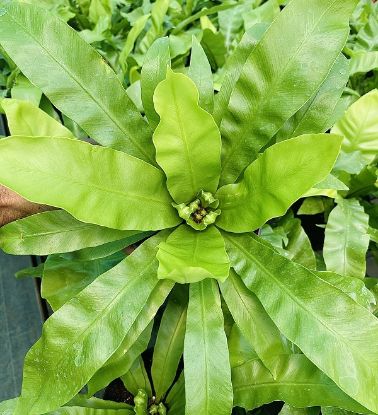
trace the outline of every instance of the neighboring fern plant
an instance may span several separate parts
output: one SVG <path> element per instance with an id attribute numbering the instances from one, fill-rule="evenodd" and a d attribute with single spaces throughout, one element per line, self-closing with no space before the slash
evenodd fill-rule
<path id="1" fill-rule="evenodd" d="M 230 415 L 235 407 L 251 410 L 277 400 L 287 402 L 282 413 L 295 413 L 293 408 L 317 407 L 312 413 L 331 414 L 334 407 L 357 413 L 378 413 L 378 321 L 373 312 L 374 296 L 365 286 L 361 269 L 354 272 L 319 271 L 306 235 L 288 210 L 301 197 L 348 190 L 334 168 L 341 146 L 348 151 L 342 120 L 329 135 L 348 76 L 348 62 L 341 52 L 348 38 L 350 18 L 357 0 L 292 0 L 270 25 L 247 31 L 225 66 L 221 90 L 215 96 L 211 66 L 199 41 L 193 36 L 190 65 L 185 74 L 172 71 L 168 38 L 155 40 L 145 57 L 140 79 L 143 114 L 138 111 L 115 74 L 95 50 L 62 21 L 38 6 L 14 2 L 0 8 L 0 44 L 26 77 L 46 95 L 55 107 L 75 122 L 100 146 L 76 139 L 72 132 L 33 104 L 11 98 L 1 101 L 12 136 L 0 140 L 0 182 L 31 201 L 59 208 L 10 223 L 0 230 L 0 246 L 6 253 L 50 255 L 43 267 L 42 293 L 55 312 L 44 324 L 42 337 L 26 355 L 21 397 L 3 404 L 3 413 L 26 414 L 109 414 Z M 134 406 L 117 407 L 89 398 L 119 377 L 134 398 Z M 278 246 L 265 222 L 285 215 L 280 221 L 282 239 L 287 238 L 286 250 Z M 141 354 L 154 343 L 151 367 L 145 367 Z M 138 242 L 138 247 L 127 256 L 122 249 Z M 79 394 L 85 386 L 88 400 Z"/>

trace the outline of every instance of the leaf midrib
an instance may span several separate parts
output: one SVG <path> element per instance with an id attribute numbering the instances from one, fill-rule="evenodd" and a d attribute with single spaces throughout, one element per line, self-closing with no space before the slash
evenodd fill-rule
<path id="1" fill-rule="evenodd" d="M 269 89 L 274 90 L 275 86 L 281 82 L 284 78 L 283 74 L 287 71 L 287 69 L 294 59 L 301 51 L 303 49 L 309 38 L 315 31 L 318 26 L 328 11 L 334 4 L 338 0 L 333 0 L 328 6 L 314 25 L 313 28 L 303 40 L 298 47 L 296 51 L 290 58 L 286 64 L 284 68 Z M 238 145 L 232 146 L 232 150 L 227 151 L 228 156 L 222 164 L 221 175 L 222 177 L 225 167 L 228 165 L 237 149 L 241 147 L 246 141 L 247 137 L 243 136 L 242 135 L 242 139 L 236 142 L 232 141 Z M 318 85 L 318 87 L 323 84 L 328 75 L 331 70 L 337 59 L 336 57 L 331 66 L 331 68 L 327 74 Z M 247 62 L 249 58 L 256 48 L 254 48 L 251 52 L 246 61 Z M 265 101 L 269 102 L 271 98 L 272 94 Z M 236 83 L 234 89 L 232 93 L 235 91 Z M 230 104 L 232 94 L 229 100 Z M 259 106 L 261 109 L 262 105 Z M 229 105 L 228 103 L 227 109 Z"/>
<path id="2" fill-rule="evenodd" d="M 131 135 L 124 131 L 122 127 L 111 112 L 107 110 L 100 100 L 95 99 L 95 97 L 73 74 L 63 63 L 59 62 L 51 52 L 24 26 L 15 19 L 12 15 L 8 14 L 8 17 L 22 29 L 30 38 L 34 40 L 49 57 L 68 74 L 69 77 L 90 97 L 92 101 L 98 105 L 103 112 L 119 130 L 127 139 L 131 141 L 134 146 L 145 156 L 147 160 L 151 161 L 154 166 L 155 161 L 147 154 L 143 148 Z M 122 85 L 118 85 L 122 88 L 123 89 Z"/>
<path id="3" fill-rule="evenodd" d="M 138 277 L 148 273 L 147 272 L 152 265 L 155 260 L 155 256 L 143 270 L 133 277 L 132 276 L 132 280 L 125 284 L 118 292 L 102 310 L 96 316 L 89 325 L 85 327 L 85 329 L 76 335 L 69 343 L 64 345 L 66 350 L 74 344 L 78 343 L 82 337 L 84 337 L 87 331 L 91 329 L 97 322 L 99 320 L 103 318 L 107 315 L 106 311 L 110 308 L 114 308 L 113 305 L 124 293 L 124 291 L 128 289 L 138 282 Z M 40 398 L 43 392 L 44 387 L 49 380 L 49 377 L 46 377 L 42 383 L 38 395 L 29 411 L 31 411 L 34 409 Z M 60 366 L 66 357 L 64 353 L 63 353 L 61 358 L 56 362 L 55 361 L 55 366 Z M 138 316 L 143 309 L 144 303 L 139 310 L 137 314 Z M 131 323 L 129 330 L 132 326 Z M 80 295 L 81 293 L 77 294 Z"/>
<path id="4" fill-rule="evenodd" d="M 317 321 L 328 331 L 333 334 L 336 339 L 341 339 L 343 343 L 347 345 L 347 348 L 351 348 L 355 352 L 356 352 L 355 348 L 350 345 L 354 343 L 352 343 L 341 334 L 340 334 L 329 326 L 315 314 L 306 308 L 302 301 L 301 301 L 294 296 L 287 290 L 285 285 L 280 282 L 265 266 L 248 251 L 242 246 L 238 243 L 234 241 L 226 236 L 231 243 L 238 247 L 247 257 L 249 256 L 255 263 L 259 264 L 259 267 L 263 269 L 276 283 L 286 294 L 295 303 L 307 313 L 313 317 L 315 321 Z M 368 362 L 360 352 L 358 349 L 356 354 L 359 358 L 361 360 L 370 365 L 371 363 Z M 306 270 L 319 280 L 319 278 L 311 270 L 306 268 Z M 261 245 L 257 240 L 256 242 Z"/>
<path id="5" fill-rule="evenodd" d="M 23 171 L 27 173 L 36 173 L 36 171 L 44 177 L 55 177 L 60 183 L 65 181 L 70 181 L 74 185 L 86 188 L 92 187 L 102 192 L 106 193 L 110 193 L 121 196 L 126 199 L 133 198 L 137 200 L 153 202 L 164 205 L 165 207 L 169 207 L 169 203 L 151 196 L 145 196 L 136 194 L 132 192 L 125 193 L 121 190 L 116 190 L 118 189 L 104 187 L 91 182 L 84 183 L 76 179 L 70 175 L 60 176 L 62 175 L 57 174 L 52 171 L 46 172 L 37 168 L 34 164 L 33 168 L 28 168 L 24 165 L 23 167 L 18 166 L 18 170 L 22 172 Z"/>

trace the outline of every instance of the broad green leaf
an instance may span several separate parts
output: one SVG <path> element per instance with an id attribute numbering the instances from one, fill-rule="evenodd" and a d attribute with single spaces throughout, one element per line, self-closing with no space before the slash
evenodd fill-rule
<path id="1" fill-rule="evenodd" d="M 267 29 L 268 25 L 263 24 L 259 24 L 254 26 L 245 33 L 238 45 L 228 59 L 225 65 L 225 73 L 221 88 L 219 92 L 215 97 L 214 118 L 218 125 L 220 125 L 222 119 L 227 109 L 230 98 L 235 85 L 242 71 L 244 65 L 248 57 L 254 48 L 261 39 Z"/>
<path id="2" fill-rule="evenodd" d="M 13 99 L 5 99 L 0 103 L 5 112 L 9 129 L 12 135 L 37 136 L 49 136 L 74 138 L 73 133 L 65 127 L 63 125 L 29 102 Z"/>
<path id="3" fill-rule="evenodd" d="M 349 71 L 351 76 L 357 73 L 366 73 L 370 71 L 378 68 L 378 51 L 371 52 L 361 52 L 353 54 L 350 60 L 350 69 Z"/>
<path id="4" fill-rule="evenodd" d="M 327 407 L 321 407 L 322 415 L 353 415 L 356 413 L 337 408 Z"/>
<path id="5" fill-rule="evenodd" d="M 112 11 L 111 4 L 110 0 L 91 0 L 88 12 L 89 12 L 88 16 L 89 18 L 93 23 L 97 24 L 99 20 L 105 16 L 110 20 L 111 19 Z"/>
<path id="6" fill-rule="evenodd" d="M 348 185 L 349 187 L 349 191 L 347 195 L 348 198 L 354 198 L 366 196 L 370 193 L 375 192 L 378 187 L 378 170 L 376 165 L 372 164 L 367 166 L 358 174 L 352 176 L 350 181 Z"/>
<path id="7" fill-rule="evenodd" d="M 67 260 L 60 255 L 53 255 L 49 256 L 44 264 L 42 279 L 41 295 L 48 301 L 52 309 L 55 311 L 80 292 L 95 280 L 99 276 L 115 266 L 125 258 L 126 254 L 120 252 L 105 258 L 101 258 L 96 260 L 84 261 Z"/>
<path id="8" fill-rule="evenodd" d="M 130 347 L 120 356 L 117 350 L 117 359 L 111 358 L 111 363 L 106 363 L 91 379 L 87 384 L 88 390 L 88 395 L 91 396 L 98 391 L 107 387 L 111 381 L 118 378 L 129 371 L 137 358 L 146 350 L 150 340 L 152 328 L 152 322 L 147 327 Z"/>
<path id="9" fill-rule="evenodd" d="M 180 219 L 171 205 L 171 199 L 164 185 L 164 176 L 161 171 L 145 162 L 122 152 L 71 139 L 52 137 L 33 137 L 13 136 L 0 141 L 1 162 L 0 169 L 0 183 L 12 189 L 30 201 L 62 208 L 81 221 L 117 229 L 156 230 L 177 225 Z"/>
<path id="10" fill-rule="evenodd" d="M 106 408 L 107 401 L 103 401 L 103 408 L 98 408 L 79 406 L 72 405 L 63 407 L 51 412 L 46 413 L 46 415 L 131 415 L 135 414 L 132 408 L 128 409 L 126 405 L 124 406 L 120 404 L 118 408 L 111 408 L 115 403 L 108 403 L 108 408 Z M 18 398 L 9 400 L 0 403 L 0 415 L 13 415 L 13 412 L 17 404 Z"/>
<path id="11" fill-rule="evenodd" d="M 85 395 L 81 394 L 77 394 L 73 399 L 68 402 L 67 406 L 75 406 L 87 408 L 100 409 L 128 409 L 132 410 L 133 408 L 129 405 L 125 403 L 117 402 L 106 400 L 107 401 L 97 398 L 93 397 L 88 399 Z"/>
<path id="12" fill-rule="evenodd" d="M 78 250 L 88 247 L 95 247 L 110 242 L 124 239 L 130 236 L 136 235 L 140 232 L 134 231 L 122 231 L 91 224 L 85 223 L 79 221 L 63 210 L 54 210 L 40 213 L 12 222 L 0 228 L 0 248 L 5 252 L 16 255 L 46 255 L 57 253 L 69 252 Z"/>
<path id="13" fill-rule="evenodd" d="M 150 396 L 152 396 L 152 391 L 150 381 L 148 375 L 146 371 L 142 357 L 139 357 L 134 363 L 129 371 L 121 377 L 121 379 L 125 386 L 127 390 L 136 396 L 139 390 L 139 389 L 143 389 Z"/>
<path id="14" fill-rule="evenodd" d="M 41 278 L 43 271 L 44 267 L 44 263 L 40 263 L 39 265 L 30 267 L 27 267 L 20 270 L 15 273 L 15 278 L 20 279 L 24 278 L 33 277 Z"/>
<path id="15" fill-rule="evenodd" d="M 247 167 L 241 180 L 237 183 L 224 186 L 219 189 L 216 195 L 220 202 L 221 214 L 217 222 L 218 226 L 225 230 L 238 233 L 252 231 L 264 224 L 269 219 L 283 215 L 292 204 L 314 185 L 326 177 L 333 167 L 340 149 L 341 137 L 328 134 L 316 134 L 312 135 L 305 135 L 278 143 L 270 147 L 256 160 Z"/>
<path id="16" fill-rule="evenodd" d="M 169 40 L 166 36 L 162 38 L 157 39 L 147 51 L 141 71 L 141 86 L 142 100 L 145 113 L 150 125 L 154 130 L 157 126 L 160 119 L 154 108 L 153 97 L 156 88 L 159 83 L 164 80 L 166 76 L 167 68 L 170 64 L 170 57 Z"/>
<path id="17" fill-rule="evenodd" d="M 318 183 L 314 185 L 314 188 L 321 189 L 325 189 L 344 190 L 349 190 L 349 189 L 345 184 L 345 183 L 340 180 L 335 176 L 333 174 L 329 174 L 325 179 Z"/>
<path id="18" fill-rule="evenodd" d="M 128 72 L 127 71 L 127 60 L 134 47 L 136 40 L 143 30 L 150 16 L 149 14 L 142 16 L 134 22 L 133 26 L 129 32 L 126 39 L 125 43 L 119 56 L 119 62 L 124 73 Z"/>
<path id="19" fill-rule="evenodd" d="M 376 243 L 378 243 L 378 229 L 372 228 L 374 227 L 369 227 L 368 232 L 368 233 L 370 240 Z"/>
<path id="20" fill-rule="evenodd" d="M 272 355 L 291 354 L 288 342 L 283 338 L 257 298 L 252 292 L 248 290 L 235 271 L 230 270 L 230 274 L 226 281 L 220 284 L 222 295 L 231 313 L 233 318 L 244 337 L 255 351 L 266 367 L 272 370 L 276 367 L 268 364 L 271 362 Z"/>
<path id="21" fill-rule="evenodd" d="M 328 270 L 342 275 L 359 278 L 364 278 L 366 270 L 366 254 L 369 243 L 368 228 L 369 230 L 369 216 L 365 213 L 363 208 L 357 199 L 340 199 L 336 199 L 337 205 L 332 211 L 329 216 L 325 231 L 325 236 L 323 252 L 324 259 Z"/>
<path id="22" fill-rule="evenodd" d="M 47 414 L 56 415 L 133 415 L 135 414 L 133 409 L 120 408 L 118 409 L 99 409 L 80 407 L 63 407 L 55 411 L 51 412 Z"/>
<path id="23" fill-rule="evenodd" d="M 186 288 L 177 286 L 172 293 L 162 317 L 154 349 L 151 372 L 154 386 L 155 395 L 158 402 L 161 400 L 174 381 L 178 367 L 183 351 L 186 320 L 187 304 L 187 293 Z"/>
<path id="24" fill-rule="evenodd" d="M 199 96 L 198 91 L 193 81 L 185 75 L 176 73 L 168 68 L 166 80 L 162 81 L 155 90 L 154 99 L 155 108 L 160 117 L 160 122 L 154 133 L 153 138 L 157 153 L 156 158 L 158 163 L 163 169 L 167 177 L 167 185 L 169 191 L 176 203 L 187 203 L 193 201 L 200 190 L 215 193 L 219 182 L 221 141 L 219 131 L 211 115 L 198 105 Z"/>
<path id="25" fill-rule="evenodd" d="M 372 13 L 369 17 L 367 22 L 364 26 L 358 33 L 356 37 L 356 43 L 355 48 L 370 51 L 378 51 L 378 39 L 377 41 L 378 26 L 377 15 Z"/>
<path id="26" fill-rule="evenodd" d="M 231 369 L 241 365 L 252 359 L 257 359 L 258 357 L 255 351 L 251 346 L 247 339 L 243 335 L 235 323 L 233 325 L 228 336 L 228 346 L 230 359 L 230 363 Z"/>
<path id="27" fill-rule="evenodd" d="M 346 152 L 342 150 L 340 153 L 333 170 L 336 172 L 342 171 L 353 174 L 359 174 L 364 167 L 365 167 L 366 163 L 360 151 Z"/>
<path id="28" fill-rule="evenodd" d="M 243 25 L 243 19 L 242 12 L 244 8 L 244 4 L 242 4 L 232 8 L 228 10 L 222 11 L 218 13 L 218 17 L 219 29 L 223 34 L 225 38 L 225 45 L 229 53 L 231 49 L 235 39 L 239 35 Z M 235 53 L 235 50 L 232 52 Z"/>
<path id="29" fill-rule="evenodd" d="M 90 136 L 101 144 L 115 148 L 154 164 L 154 150 L 151 141 L 151 131 L 127 95 L 116 75 L 97 52 L 89 45 L 73 30 L 62 21 L 44 9 L 33 5 L 12 3 L 3 6 L 0 18 L 0 43 L 20 69 L 34 84 L 38 86 L 57 108 L 83 128 Z"/>
<path id="30" fill-rule="evenodd" d="M 213 193 L 217 188 L 219 180 L 221 143 L 219 131 L 211 115 L 198 106 L 198 91 L 192 80 L 184 75 L 175 73 L 168 68 L 166 79 L 159 84 L 155 91 L 154 98 L 155 108 L 160 116 L 160 122 L 154 133 L 153 139 L 156 149 L 156 159 L 167 175 L 167 185 L 169 191 L 176 203 L 190 203 L 201 189 Z"/>
<path id="31" fill-rule="evenodd" d="M 221 125 L 221 131 L 223 139 L 221 184 L 233 183 L 246 166 L 254 160 L 261 148 L 265 146 L 279 129 L 310 99 L 323 83 L 345 44 L 349 29 L 348 19 L 358 0 L 347 0 L 341 4 L 339 0 L 316 0 L 309 2 L 305 0 L 292 0 L 274 21 L 258 44 L 252 51 L 247 60 L 232 93 L 228 108 Z"/>
<path id="32" fill-rule="evenodd" d="M 11 90 L 11 98 L 20 100 L 27 101 L 33 104 L 37 107 L 40 105 L 42 97 L 42 93 L 41 89 L 31 83 L 22 73 L 18 73 L 14 81 L 13 86 Z"/>
<path id="33" fill-rule="evenodd" d="M 15 408 L 17 404 L 18 400 L 18 398 L 13 398 L 15 399 L 11 399 L 0 402 L 0 415 L 12 415 Z"/>
<path id="34" fill-rule="evenodd" d="M 24 378 L 21 396 L 14 415 L 41 414 L 54 409 L 70 400 L 90 379 L 103 365 L 121 344 L 124 337 L 128 334 L 143 308 L 151 292 L 158 284 L 157 273 L 156 249 L 163 236 L 155 236 L 142 245 L 131 255 L 106 273 L 102 275 L 52 315 L 45 324 L 41 339 L 31 348 L 26 357 L 24 368 Z"/>
<path id="35" fill-rule="evenodd" d="M 301 225 L 301 221 L 298 219 L 290 219 L 284 224 L 284 228 L 287 233 L 288 241 L 284 248 L 288 256 L 291 260 L 311 269 L 316 269 L 316 262 L 315 255 L 312 249 L 311 243 L 306 233 Z"/>
<path id="36" fill-rule="evenodd" d="M 273 356 L 275 367 L 276 379 L 271 374 L 258 359 L 253 359 L 240 366 L 233 368 L 232 374 L 234 393 L 234 405 L 251 410 L 267 403 L 277 400 L 281 400 L 296 407 L 319 406 L 337 406 L 358 411 L 364 414 L 369 412 L 343 392 L 325 375 L 302 354 Z"/>
<path id="37" fill-rule="evenodd" d="M 319 133 L 325 132 L 334 125 L 333 115 L 349 77 L 349 68 L 348 61 L 343 54 L 340 54 L 327 77 L 313 97 L 297 112 L 290 118 L 278 132 L 276 136 L 277 141 L 281 141 L 304 134 Z"/>
<path id="38" fill-rule="evenodd" d="M 127 335 L 123 340 L 120 346 L 101 368 L 96 373 L 92 378 L 88 385 L 88 392 L 91 394 L 108 385 L 114 379 L 120 377 L 129 371 L 134 363 L 137 356 L 138 358 L 138 352 L 141 348 L 140 340 L 142 335 L 149 338 L 149 332 L 147 327 L 151 322 L 157 313 L 159 308 L 164 302 L 173 286 L 172 282 L 168 281 L 160 281 L 152 291 L 142 311 L 139 315 Z M 134 347 L 135 343 L 139 343 L 135 349 Z M 133 354 L 128 353 L 133 348 Z"/>
<path id="39" fill-rule="evenodd" d="M 190 285 L 190 290 L 184 349 L 185 384 L 186 402 L 186 415 L 207 415 L 212 414 L 227 415 L 231 413 L 233 400 L 232 393 L 231 374 L 226 335 L 224 331 L 224 322 L 218 288 L 216 282 L 209 279 Z"/>
<path id="40" fill-rule="evenodd" d="M 309 197 L 305 199 L 304 199 L 298 211 L 298 215 L 315 215 L 321 213 L 323 213 L 325 209 L 325 206 L 323 198 L 319 197 Z"/>
<path id="41" fill-rule="evenodd" d="M 375 89 L 362 97 L 358 100 L 346 111 L 344 115 L 336 124 L 332 129 L 332 133 L 343 135 L 342 149 L 347 152 L 360 151 L 364 157 L 367 163 L 372 162 L 376 156 L 378 151 L 378 117 L 377 113 L 378 103 L 378 90 Z"/>
<path id="42" fill-rule="evenodd" d="M 158 278 L 163 279 L 170 279 L 182 284 L 187 283 L 193 283 L 208 278 L 214 278 L 223 281 L 228 277 L 229 271 L 229 260 L 225 248 L 224 241 L 222 236 L 215 226 L 211 226 L 203 231 L 197 231 L 185 224 L 173 231 L 169 236 L 165 242 L 160 243 L 157 258 L 159 262 Z"/>
<path id="43" fill-rule="evenodd" d="M 268 0 L 260 6 L 252 9 L 248 8 L 243 12 L 244 28 L 247 30 L 256 24 L 263 23 L 271 24 L 276 17 L 280 12 L 279 0 Z"/>
<path id="44" fill-rule="evenodd" d="M 74 252 L 64 253 L 62 256 L 67 259 L 83 261 L 93 260 L 111 255 L 121 250 L 145 239 L 153 234 L 153 232 L 141 232 L 133 235 L 113 242 L 109 242 L 92 248 L 84 248 Z"/>
<path id="45" fill-rule="evenodd" d="M 366 309 L 336 288 L 321 279 L 312 271 L 278 254 L 264 243 L 260 242 L 256 235 L 237 235 L 224 234 L 232 265 L 239 274 L 247 287 L 256 294 L 267 312 L 283 335 L 298 346 L 306 356 L 347 394 L 371 411 L 378 412 L 377 392 L 378 354 L 378 320 Z"/>
<path id="46" fill-rule="evenodd" d="M 221 32 L 215 32 L 212 30 L 207 28 L 203 30 L 201 44 L 205 52 L 211 67 L 214 72 L 223 67 L 225 62 L 225 58 L 227 51 L 225 44 L 225 38 Z"/>
<path id="47" fill-rule="evenodd" d="M 212 71 L 206 55 L 201 45 L 194 35 L 192 38 L 192 47 L 190 65 L 188 75 L 195 83 L 199 94 L 199 105 L 208 112 L 212 114 L 214 106 L 214 91 Z"/>
<path id="48" fill-rule="evenodd" d="M 368 309 L 375 305 L 376 301 L 374 296 L 365 285 L 364 281 L 358 278 L 351 277 L 339 275 L 333 272 L 323 271 L 317 271 L 316 275 L 323 280 L 329 283 L 335 287 L 342 291 L 359 304 Z"/>
<path id="49" fill-rule="evenodd" d="M 168 415 L 185 415 L 185 385 L 183 372 L 175 383 L 167 396 L 166 401 L 169 408 Z"/>
<path id="50" fill-rule="evenodd" d="M 154 40 L 161 36 L 163 32 L 163 25 L 165 16 L 167 12 L 169 6 L 170 0 L 156 0 L 152 7 L 151 14 L 151 26 L 144 37 L 140 42 L 139 47 L 142 53 L 146 53 L 146 52 L 152 44 Z"/>

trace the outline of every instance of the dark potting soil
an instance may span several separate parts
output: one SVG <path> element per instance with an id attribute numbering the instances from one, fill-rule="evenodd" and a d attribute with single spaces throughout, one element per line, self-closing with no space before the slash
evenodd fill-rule
<path id="1" fill-rule="evenodd" d="M 127 403 L 128 404 L 133 405 L 134 399 L 133 395 L 126 389 L 123 383 L 120 379 L 115 379 L 117 380 L 112 381 L 105 390 L 104 394 L 103 399 L 106 400 L 117 402 Z"/>

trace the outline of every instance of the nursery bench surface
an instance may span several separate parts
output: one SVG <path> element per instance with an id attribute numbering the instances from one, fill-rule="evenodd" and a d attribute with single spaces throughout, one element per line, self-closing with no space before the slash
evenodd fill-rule
<path id="1" fill-rule="evenodd" d="M 22 372 L 23 361 L 26 353 L 31 346 L 40 336 L 42 324 L 42 319 L 37 300 L 34 280 L 29 278 L 17 280 L 14 275 L 18 270 L 32 265 L 30 257 L 18 257 L 7 255 L 1 252 L 0 253 L 0 341 L 1 346 L 0 373 L 0 401 L 18 396 L 21 390 Z"/>

